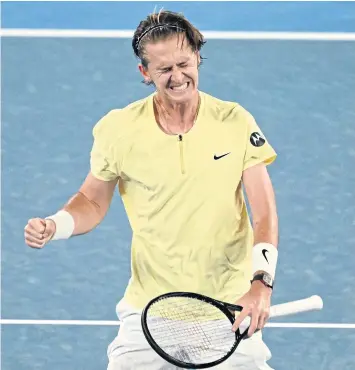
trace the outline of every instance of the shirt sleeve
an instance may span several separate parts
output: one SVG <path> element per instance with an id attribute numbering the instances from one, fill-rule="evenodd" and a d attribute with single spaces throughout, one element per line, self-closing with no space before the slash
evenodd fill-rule
<path id="1" fill-rule="evenodd" d="M 275 151 L 261 131 L 253 116 L 247 112 L 246 121 L 247 119 L 247 137 L 246 150 L 244 160 L 243 170 L 258 164 L 260 163 L 264 163 L 267 165 L 271 164 L 276 158 L 277 155 Z"/>
<path id="2" fill-rule="evenodd" d="M 98 122 L 93 129 L 93 134 L 94 140 L 90 156 L 90 163 L 91 173 L 97 178 L 104 181 L 110 181 L 116 179 L 120 176 L 120 166 L 119 143 L 114 139 L 118 136 L 114 129 L 115 124 L 113 115 L 109 113 Z"/>

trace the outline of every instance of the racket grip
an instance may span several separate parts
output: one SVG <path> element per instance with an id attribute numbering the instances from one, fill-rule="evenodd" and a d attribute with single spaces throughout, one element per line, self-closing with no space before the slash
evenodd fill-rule
<path id="1" fill-rule="evenodd" d="M 317 295 L 313 295 L 313 296 L 303 299 L 289 302 L 275 305 L 271 306 L 270 311 L 270 318 L 291 315 L 309 311 L 320 310 L 323 308 L 323 301 L 321 297 Z"/>

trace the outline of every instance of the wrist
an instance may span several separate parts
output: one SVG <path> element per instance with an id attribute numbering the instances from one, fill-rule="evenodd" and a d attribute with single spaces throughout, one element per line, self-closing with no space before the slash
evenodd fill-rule
<path id="1" fill-rule="evenodd" d="M 271 290 L 272 291 L 274 283 L 274 281 L 272 277 L 267 273 L 263 271 L 262 271 L 259 273 L 255 274 L 252 280 L 251 281 L 251 285 L 258 286 L 262 285 L 266 288 Z"/>
<path id="2" fill-rule="evenodd" d="M 55 230 L 51 238 L 51 240 L 56 240 L 67 239 L 71 237 L 74 231 L 75 226 L 74 222 L 74 218 L 72 217 L 70 213 L 64 210 L 59 210 L 56 214 L 46 217 L 47 222 L 48 221 L 52 221 L 54 224 L 54 230 Z"/>
<path id="3" fill-rule="evenodd" d="M 266 273 L 266 271 L 260 270 L 257 271 L 253 273 L 253 277 L 254 277 L 260 274 Z"/>
<path id="4" fill-rule="evenodd" d="M 257 243 L 252 249 L 252 272 L 253 276 L 257 275 L 261 273 L 265 273 L 269 275 L 273 281 L 275 278 L 276 269 L 278 257 L 278 251 L 276 247 L 270 243 Z"/>

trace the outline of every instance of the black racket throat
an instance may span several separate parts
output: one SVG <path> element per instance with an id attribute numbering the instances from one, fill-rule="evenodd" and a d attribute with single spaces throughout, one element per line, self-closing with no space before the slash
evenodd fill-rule
<path id="1" fill-rule="evenodd" d="M 150 345 L 162 358 L 178 367 L 190 369 L 201 369 L 216 366 L 230 357 L 246 334 L 246 330 L 242 334 L 238 328 L 236 332 L 232 332 L 232 325 L 235 320 L 235 312 L 241 312 L 244 307 L 216 300 L 200 294 L 187 292 L 174 292 L 162 295 L 149 302 L 142 312 L 141 322 L 144 335 Z"/>
<path id="2" fill-rule="evenodd" d="M 243 307 L 238 305 L 227 303 L 216 300 L 213 302 L 224 307 L 233 313 L 236 312 L 241 312 L 243 309 Z M 234 318 L 234 315 L 233 316 Z"/>

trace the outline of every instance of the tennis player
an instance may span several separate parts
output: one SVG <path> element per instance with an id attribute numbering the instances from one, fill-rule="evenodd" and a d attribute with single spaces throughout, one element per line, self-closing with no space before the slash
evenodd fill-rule
<path id="1" fill-rule="evenodd" d="M 275 160 L 276 155 L 251 114 L 236 102 L 223 101 L 198 89 L 201 49 L 205 42 L 203 36 L 183 15 L 166 11 L 151 14 L 140 23 L 134 34 L 132 43 L 134 52 L 139 59 L 139 68 L 145 83 L 155 85 L 154 93 L 123 108 L 110 111 L 93 128 L 94 141 L 91 153 L 91 170 L 78 192 L 55 215 L 29 220 L 25 228 L 25 241 L 32 248 L 42 248 L 47 242 L 87 233 L 95 228 L 103 219 L 109 207 L 117 184 L 133 231 L 131 258 L 131 277 L 124 295 L 117 306 L 117 314 L 122 323 L 117 336 L 108 348 L 109 370 L 138 369 L 176 369 L 157 355 L 149 346 L 141 330 L 140 313 L 149 300 L 158 295 L 172 291 L 188 291 L 200 293 L 223 301 L 240 304 L 245 308 L 235 322 L 236 329 L 246 316 L 251 316 L 250 337 L 242 342 L 235 353 L 225 362 L 216 367 L 220 369 L 259 370 L 271 369 L 267 363 L 271 355 L 261 336 L 261 331 L 268 318 L 273 284 L 277 262 L 278 222 L 273 189 L 266 166 Z M 242 185 L 251 209 L 253 226 L 248 216 Z"/>

